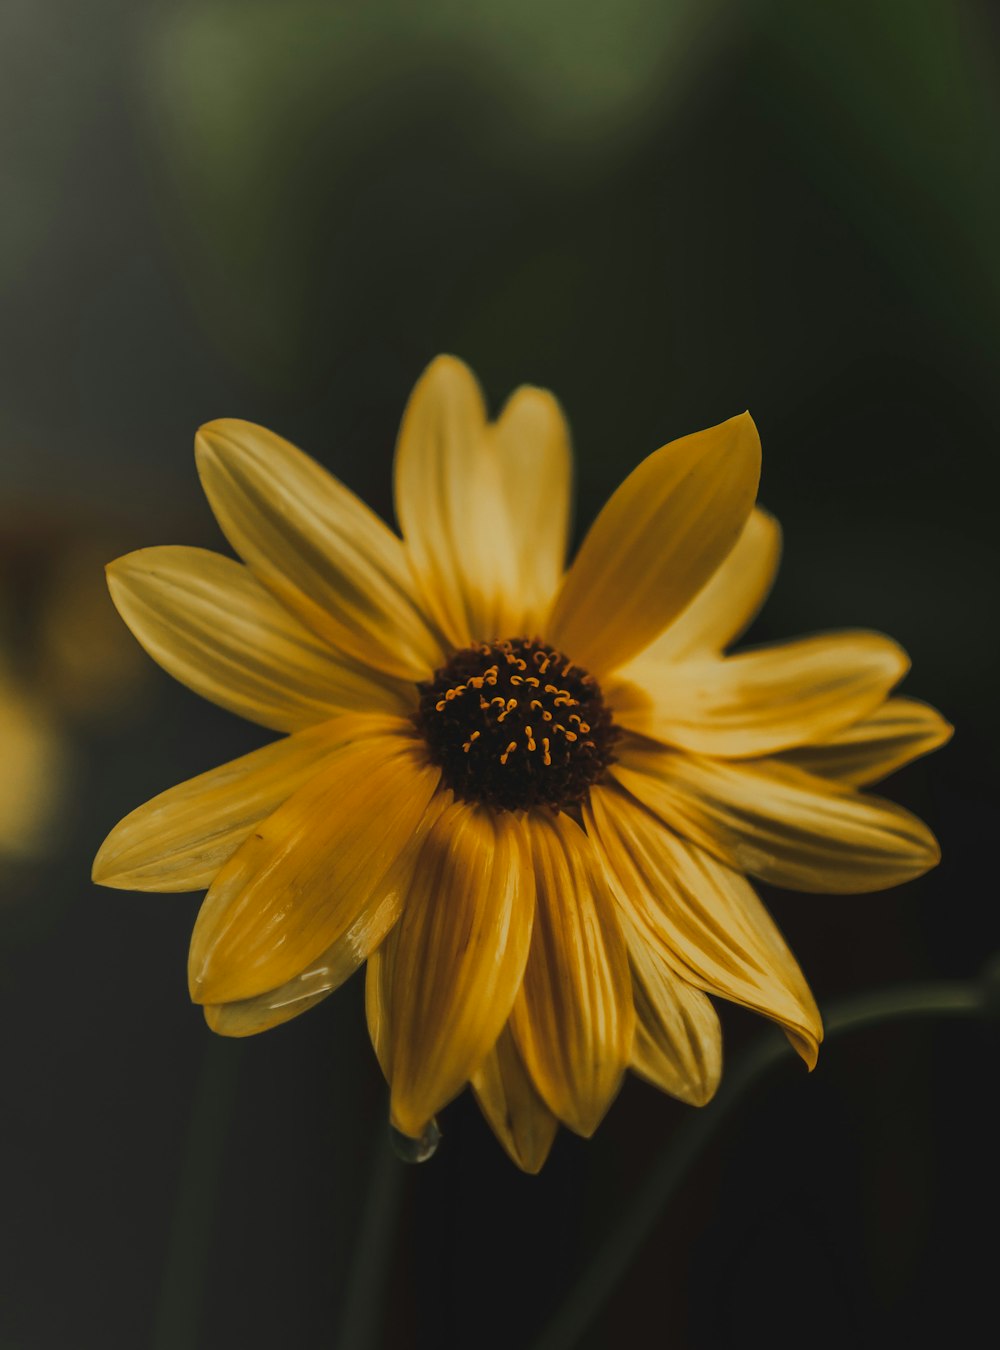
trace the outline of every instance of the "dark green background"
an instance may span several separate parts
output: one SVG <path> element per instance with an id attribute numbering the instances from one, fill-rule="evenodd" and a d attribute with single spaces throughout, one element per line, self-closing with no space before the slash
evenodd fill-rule
<path id="1" fill-rule="evenodd" d="M 267 739 L 138 661 L 104 594 L 100 562 L 136 546 L 176 542 L 223 547 L 197 485 L 190 445 L 198 423 L 222 415 L 261 421 L 303 446 L 387 515 L 394 430 L 411 383 L 434 353 L 452 350 L 476 368 L 494 405 L 522 380 L 555 389 L 570 416 L 578 459 L 578 528 L 641 457 L 668 440 L 751 408 L 765 445 L 761 499 L 785 524 L 784 570 L 754 638 L 864 625 L 894 634 L 915 660 L 905 691 L 937 704 L 959 728 L 948 750 L 899 774 L 886 790 L 929 820 L 945 848 L 940 870 L 896 892 L 857 897 L 766 895 L 822 1003 L 881 982 L 974 974 L 997 944 L 996 495 L 1000 203 L 997 11 L 986 3 L 920 0 L 424 3 L 6 0 L 0 23 L 0 669 L 46 721 L 67 769 L 34 848 L 0 856 L 0 990 L 3 1002 L 0 1348 L 15 1350 L 233 1350 L 336 1345 L 369 1176 L 384 1142 L 382 1083 L 365 1034 L 359 978 L 300 1021 L 242 1045 L 214 1040 L 185 998 L 185 953 L 197 897 L 133 896 L 90 886 L 89 861 L 108 827 L 144 798 Z M 868 1032 L 827 1047 L 811 1078 L 793 1062 L 750 1098 L 692 1175 L 585 1343 L 586 1350 L 634 1340 L 678 1350 L 765 1344 L 882 1346 L 970 1340 L 977 1315 L 995 1325 L 994 1265 L 973 1220 L 996 1213 L 996 1035 L 975 1025 L 918 1026 Z M 540 1179 L 515 1172 L 466 1097 L 444 1112 L 445 1139 L 433 1164 L 407 1171 L 384 1303 L 384 1347 L 527 1346 L 688 1111 L 632 1079 L 590 1144 L 562 1135 Z M 749 1014 L 722 1009 L 732 1055 L 757 1031 Z"/>

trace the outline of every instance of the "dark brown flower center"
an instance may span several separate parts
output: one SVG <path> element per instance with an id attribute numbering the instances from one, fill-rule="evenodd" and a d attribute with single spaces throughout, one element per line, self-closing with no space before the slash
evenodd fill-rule
<path id="1" fill-rule="evenodd" d="M 536 639 L 515 638 L 459 649 L 431 680 L 420 684 L 420 707 L 415 720 L 430 749 L 433 760 L 442 767 L 444 783 L 460 798 L 508 811 L 543 805 L 562 810 L 580 802 L 609 763 L 618 734 L 596 680 L 562 654 Z"/>

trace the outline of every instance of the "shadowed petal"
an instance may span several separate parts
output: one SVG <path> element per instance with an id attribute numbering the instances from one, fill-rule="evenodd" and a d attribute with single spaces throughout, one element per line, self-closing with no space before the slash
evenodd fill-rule
<path id="1" fill-rule="evenodd" d="M 844 632 L 783 643 L 725 658 L 711 657 L 671 665 L 639 658 L 623 673 L 634 684 L 608 687 L 607 696 L 618 723 L 635 732 L 695 753 L 731 758 L 757 757 L 826 737 L 873 711 L 908 670 L 907 656 L 895 642 L 875 632 Z"/>
<path id="2" fill-rule="evenodd" d="M 250 720 L 279 731 L 292 731 L 324 721 L 343 710 L 407 712 L 413 703 L 412 688 L 339 656 L 299 622 L 240 563 L 206 550 L 178 546 L 147 548 L 119 558 L 107 568 L 110 594 L 122 618 L 145 649 L 167 672 L 202 696 Z"/>
<path id="3" fill-rule="evenodd" d="M 496 1136 L 513 1161 L 524 1171 L 536 1175 L 548 1156 L 558 1128 L 558 1122 L 536 1091 L 525 1069 L 509 1029 L 505 1027 L 495 1045 L 472 1076 L 471 1084 L 481 1109 Z"/>
<path id="4" fill-rule="evenodd" d="M 722 1040 L 718 1017 L 708 997 L 677 974 L 656 945 L 652 944 L 622 909 L 618 915 L 629 950 L 636 1014 L 636 1033 L 629 1067 L 665 1092 L 693 1106 L 705 1105 L 717 1090 L 722 1068 Z"/>
<path id="5" fill-rule="evenodd" d="M 634 1010 L 626 950 L 607 882 L 587 835 L 565 814 L 551 816 L 540 813 L 529 818 L 537 891 L 535 926 L 523 986 L 514 1005 L 510 1024 L 520 1055 L 540 1096 L 559 1119 L 580 1135 L 592 1135 L 617 1092 L 631 1052 L 634 1027 Z"/>
<path id="6" fill-rule="evenodd" d="M 781 554 L 781 529 L 775 518 L 757 505 L 750 514 L 736 544 L 693 600 L 643 654 L 643 658 L 673 662 L 719 654 L 744 632 L 761 608 L 773 584 Z"/>
<path id="7" fill-rule="evenodd" d="M 384 942 L 370 954 L 366 966 L 365 999 L 366 1018 L 371 1042 L 386 1081 L 391 1083 L 391 1063 L 390 1059 L 391 1043 L 389 1033 L 389 1003 L 391 996 L 392 974 L 398 924 L 389 934 Z"/>
<path id="8" fill-rule="evenodd" d="M 202 485 L 223 532 L 260 581 L 309 628 L 362 663 L 403 680 L 420 680 L 441 663 L 442 649 L 427 624 L 415 592 L 401 541 L 347 488 L 294 446 L 264 428 L 237 419 L 223 419 L 203 425 L 196 438 L 196 458 Z"/>
<path id="9" fill-rule="evenodd" d="M 511 532 L 499 462 L 493 440 L 487 433 L 485 408 L 476 379 L 465 365 L 452 356 L 441 356 L 431 363 L 414 388 L 402 420 L 395 458 L 395 507 L 415 577 L 428 609 L 455 646 L 503 635 L 518 606 L 514 538 Z"/>
<path id="10" fill-rule="evenodd" d="M 173 787 L 135 809 L 113 828 L 103 843 L 93 864 L 93 880 L 102 885 L 128 890 L 189 891 L 209 886 L 221 867 L 243 843 L 252 829 L 310 780 L 322 772 L 333 754 L 346 744 L 370 736 L 406 732 L 408 725 L 404 720 L 372 715 L 346 714 L 327 723 L 301 731 Z"/>
<path id="11" fill-rule="evenodd" d="M 953 734 L 953 727 L 932 707 L 908 698 L 892 698 L 866 717 L 838 731 L 820 743 L 808 745 L 787 752 L 781 756 L 782 760 L 810 773 L 860 787 L 874 783 L 914 760 L 947 743 Z"/>
<path id="12" fill-rule="evenodd" d="M 645 459 L 615 492 L 590 529 L 556 599 L 546 635 L 581 666 L 599 675 L 616 669 L 650 644 L 686 607 L 736 545 L 753 505 L 760 469 L 760 442 L 750 414 L 743 414 L 720 425 L 670 443 Z"/>
<path id="13" fill-rule="evenodd" d="M 670 831 L 651 813 L 613 787 L 593 789 L 586 822 L 611 881 L 627 933 L 633 962 L 643 944 L 659 953 L 687 983 L 752 1009 L 779 1023 L 809 1067 L 814 1067 L 823 1031 L 817 1007 L 800 968 L 747 879 Z"/>
<path id="14" fill-rule="evenodd" d="M 353 963 L 334 983 L 328 986 L 320 978 L 320 987 L 314 988 L 314 968 L 304 972 L 299 985 L 296 981 L 288 982 L 277 990 L 249 999 L 229 1003 L 204 1005 L 203 1011 L 207 1025 L 218 1034 L 233 1038 L 244 1038 L 272 1029 L 289 1021 L 314 1007 L 325 999 L 356 967 Z M 325 973 L 331 969 L 323 962 L 320 967 Z"/>
<path id="15" fill-rule="evenodd" d="M 511 395 L 490 431 L 494 441 L 513 542 L 513 553 L 507 564 L 515 581 L 513 603 L 516 609 L 511 633 L 538 632 L 559 585 L 565 563 L 570 520 L 572 465 L 569 430 L 560 405 L 549 391 L 524 385 Z"/>
<path id="16" fill-rule="evenodd" d="M 391 1073 L 391 1121 L 403 1134 L 418 1138 L 430 1118 L 462 1089 L 502 1031 L 522 977 L 531 935 L 534 887 L 523 843 L 523 823 L 510 813 L 495 813 L 457 801 L 441 814 L 427 837 L 400 925 L 390 938 L 391 986 L 388 1001 L 388 1049 L 383 1054 Z"/>
<path id="17" fill-rule="evenodd" d="M 189 963 L 189 985 L 195 1003 L 224 1003 L 255 997 L 296 977 L 325 950 L 342 938 L 353 946 L 359 961 L 383 938 L 398 916 L 404 899 L 399 859 L 419 841 L 425 813 L 439 780 L 439 770 L 427 764 L 421 743 L 400 734 L 370 738 L 342 748 L 315 777 L 258 826 L 218 874 L 203 903 L 193 933 Z"/>
<path id="18" fill-rule="evenodd" d="M 780 886 L 807 891 L 857 892 L 883 889 L 916 877 L 936 864 L 941 854 L 932 834 L 922 822 L 901 807 L 877 797 L 860 794 L 771 759 L 736 762 L 706 759 L 622 742 L 620 762 L 612 767 L 613 776 L 673 829 L 734 867 Z"/>

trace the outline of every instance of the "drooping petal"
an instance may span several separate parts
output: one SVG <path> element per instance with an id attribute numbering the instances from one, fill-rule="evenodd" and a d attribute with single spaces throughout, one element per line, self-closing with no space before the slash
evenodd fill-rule
<path id="1" fill-rule="evenodd" d="M 953 734 L 953 728 L 934 708 L 909 698 L 892 698 L 866 717 L 838 731 L 820 743 L 807 745 L 788 751 L 781 757 L 784 761 L 810 773 L 859 787 L 874 783 L 914 760 L 947 743 Z"/>
<path id="2" fill-rule="evenodd" d="M 102 885 L 127 890 L 179 892 L 205 888 L 255 827 L 306 783 L 321 773 L 332 755 L 350 741 L 406 731 L 407 723 L 380 715 L 346 714 L 320 725 L 296 733 L 166 790 L 130 813 L 112 829 L 99 850 L 93 866 L 93 880 Z"/>
<path id="3" fill-rule="evenodd" d="M 589 1136 L 595 1130 L 617 1092 L 632 1049 L 634 1012 L 626 949 L 605 875 L 588 838 L 569 816 L 537 814 L 529 822 L 538 894 L 534 932 L 523 985 L 514 1006 L 510 1025 L 522 1059 L 540 1096 L 556 1117 L 580 1135 Z"/>
<path id="4" fill-rule="evenodd" d="M 516 606 L 515 550 L 497 452 L 487 431 L 485 407 L 476 379 L 465 365 L 452 356 L 441 356 L 431 363 L 414 388 L 402 420 L 395 458 L 395 492 L 396 512 L 420 592 L 442 630 L 456 646 L 505 635 L 512 605 Z"/>
<path id="5" fill-rule="evenodd" d="M 365 999 L 366 1018 L 371 1042 L 386 1081 L 391 1083 L 391 1063 L 390 1059 L 391 1041 L 389 1033 L 389 1005 L 391 994 L 393 959 L 398 932 L 398 923 L 381 945 L 370 953 L 366 966 Z"/>
<path id="6" fill-rule="evenodd" d="M 691 602 L 651 645 L 643 655 L 659 661 L 679 661 L 720 653 L 743 633 L 761 608 L 772 586 L 778 567 L 781 550 L 781 529 L 776 519 L 758 506 L 750 514 L 736 544 L 708 581 Z"/>
<path id="7" fill-rule="evenodd" d="M 524 1171 L 533 1174 L 539 1172 L 549 1153 L 558 1128 L 558 1121 L 539 1096 L 528 1075 L 509 1029 L 505 1027 L 495 1045 L 472 1075 L 471 1084 L 480 1107 L 495 1135 L 514 1162 Z"/>
<path id="8" fill-rule="evenodd" d="M 513 602 L 518 609 L 510 633 L 537 633 L 556 593 L 565 563 L 570 521 L 572 466 L 569 429 L 560 405 L 549 391 L 525 385 L 511 395 L 491 429 L 513 543 L 513 554 L 507 563 L 515 580 Z"/>
<path id="9" fill-rule="evenodd" d="M 622 909 L 618 916 L 628 945 L 636 1013 L 636 1030 L 629 1067 L 656 1086 L 685 1103 L 698 1106 L 706 1104 L 716 1092 L 722 1069 L 722 1040 L 719 1019 L 708 997 L 677 973 L 656 945 L 650 942 Z"/>
<path id="10" fill-rule="evenodd" d="M 546 635 L 578 664 L 596 674 L 613 671 L 646 647 L 682 612 L 732 550 L 752 509 L 760 470 L 760 442 L 752 419 L 745 413 L 718 426 L 668 444 L 642 462 L 611 497 L 589 531 L 555 601 Z"/>
<path id="11" fill-rule="evenodd" d="M 391 1072 L 391 1121 L 403 1134 L 416 1138 L 439 1109 L 460 1092 L 500 1034 L 522 978 L 531 935 L 535 885 L 523 841 L 523 823 L 510 813 L 496 813 L 457 801 L 445 809 L 432 826 L 422 850 L 401 923 L 391 937 L 385 957 L 391 965 L 391 984 L 387 999 L 388 1046 L 381 1055 Z"/>
<path id="12" fill-rule="evenodd" d="M 592 790 L 586 821 L 611 881 L 629 940 L 631 959 L 643 945 L 663 957 L 684 980 L 703 990 L 747 1007 L 777 1022 L 810 1068 L 814 1067 L 823 1031 L 819 1013 L 802 972 L 767 911 L 745 878 L 666 828 L 654 815 L 614 788 L 599 787 Z"/>
<path id="13" fill-rule="evenodd" d="M 606 694 L 619 724 L 635 732 L 695 753 L 728 758 L 758 757 L 825 738 L 874 710 L 909 668 L 906 655 L 897 644 L 880 634 L 865 632 L 845 632 L 783 643 L 725 658 L 711 657 L 671 664 L 640 658 L 629 665 L 627 678 L 635 683 L 611 685 Z"/>
<path id="14" fill-rule="evenodd" d="M 939 862 L 940 850 L 927 827 L 905 809 L 880 798 L 860 794 L 772 759 L 733 762 L 699 757 L 622 742 L 620 762 L 611 768 L 617 780 L 672 828 L 733 867 L 780 886 L 801 890 L 846 893 L 884 889 L 920 875 Z"/>
<path id="15" fill-rule="evenodd" d="M 196 457 L 203 488 L 225 536 L 263 584 L 310 629 L 362 663 L 402 680 L 420 680 L 441 663 L 442 651 L 423 614 L 413 586 L 402 542 L 347 488 L 294 446 L 264 428 L 236 419 L 223 419 L 202 426 L 196 438 Z"/>
<path id="16" fill-rule="evenodd" d="M 276 730 L 293 731 L 325 720 L 344 710 L 406 712 L 413 701 L 412 688 L 336 654 L 297 620 L 240 563 L 207 550 L 176 546 L 146 548 L 117 559 L 108 567 L 108 585 L 117 609 L 137 640 L 168 673 L 204 697 L 252 721 Z"/>
<path id="17" fill-rule="evenodd" d="M 337 986 L 314 988 L 311 969 L 303 974 L 301 987 L 294 981 L 288 982 L 277 990 L 253 998 L 226 1003 L 204 1005 L 203 1011 L 207 1025 L 217 1034 L 233 1038 L 244 1038 L 256 1035 L 292 1020 L 322 1002 Z M 347 974 L 351 974 L 356 967 L 352 965 Z"/>
<path id="18" fill-rule="evenodd" d="M 427 764 L 422 744 L 399 733 L 362 740 L 338 750 L 324 769 L 258 826 L 218 874 L 204 901 L 192 937 L 189 967 L 191 998 L 198 1003 L 225 1003 L 254 997 L 293 979 L 323 952 L 341 939 L 362 961 L 396 922 L 403 902 L 410 854 L 421 843 L 425 814 L 438 783 L 440 770 Z"/>

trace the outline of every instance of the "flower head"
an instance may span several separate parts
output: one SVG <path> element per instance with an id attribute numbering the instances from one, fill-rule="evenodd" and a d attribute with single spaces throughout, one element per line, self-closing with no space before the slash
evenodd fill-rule
<path id="1" fill-rule="evenodd" d="M 133 890 L 207 890 L 190 945 L 189 989 L 215 1031 L 240 1037 L 270 1028 L 315 1005 L 366 961 L 369 1033 L 391 1088 L 391 1120 L 401 1133 L 418 1139 L 438 1111 L 470 1082 L 489 1123 L 516 1163 L 532 1172 L 543 1164 L 559 1122 L 586 1136 L 597 1127 L 628 1068 L 693 1105 L 709 1100 L 721 1074 L 720 1028 L 709 994 L 744 1005 L 776 1021 L 811 1068 L 822 1036 L 820 1017 L 802 973 L 747 878 L 810 891 L 863 891 L 891 886 L 926 871 L 940 856 L 930 831 L 902 808 L 858 790 L 946 740 L 951 729 L 930 707 L 889 694 L 908 668 L 904 652 L 885 636 L 858 630 L 725 655 L 764 601 L 778 564 L 779 526 L 755 504 L 761 447 L 749 414 L 666 445 L 643 461 L 607 502 L 565 573 L 571 466 L 566 422 L 551 394 L 522 387 L 489 423 L 474 376 L 455 358 L 439 357 L 418 381 L 403 418 L 394 467 L 400 538 L 310 458 L 262 427 L 227 419 L 201 428 L 195 446 L 203 487 L 239 562 L 192 547 L 145 548 L 109 566 L 111 596 L 135 636 L 167 671 L 216 703 L 284 734 L 281 740 L 160 794 L 112 829 L 94 864 L 96 881 Z"/>

